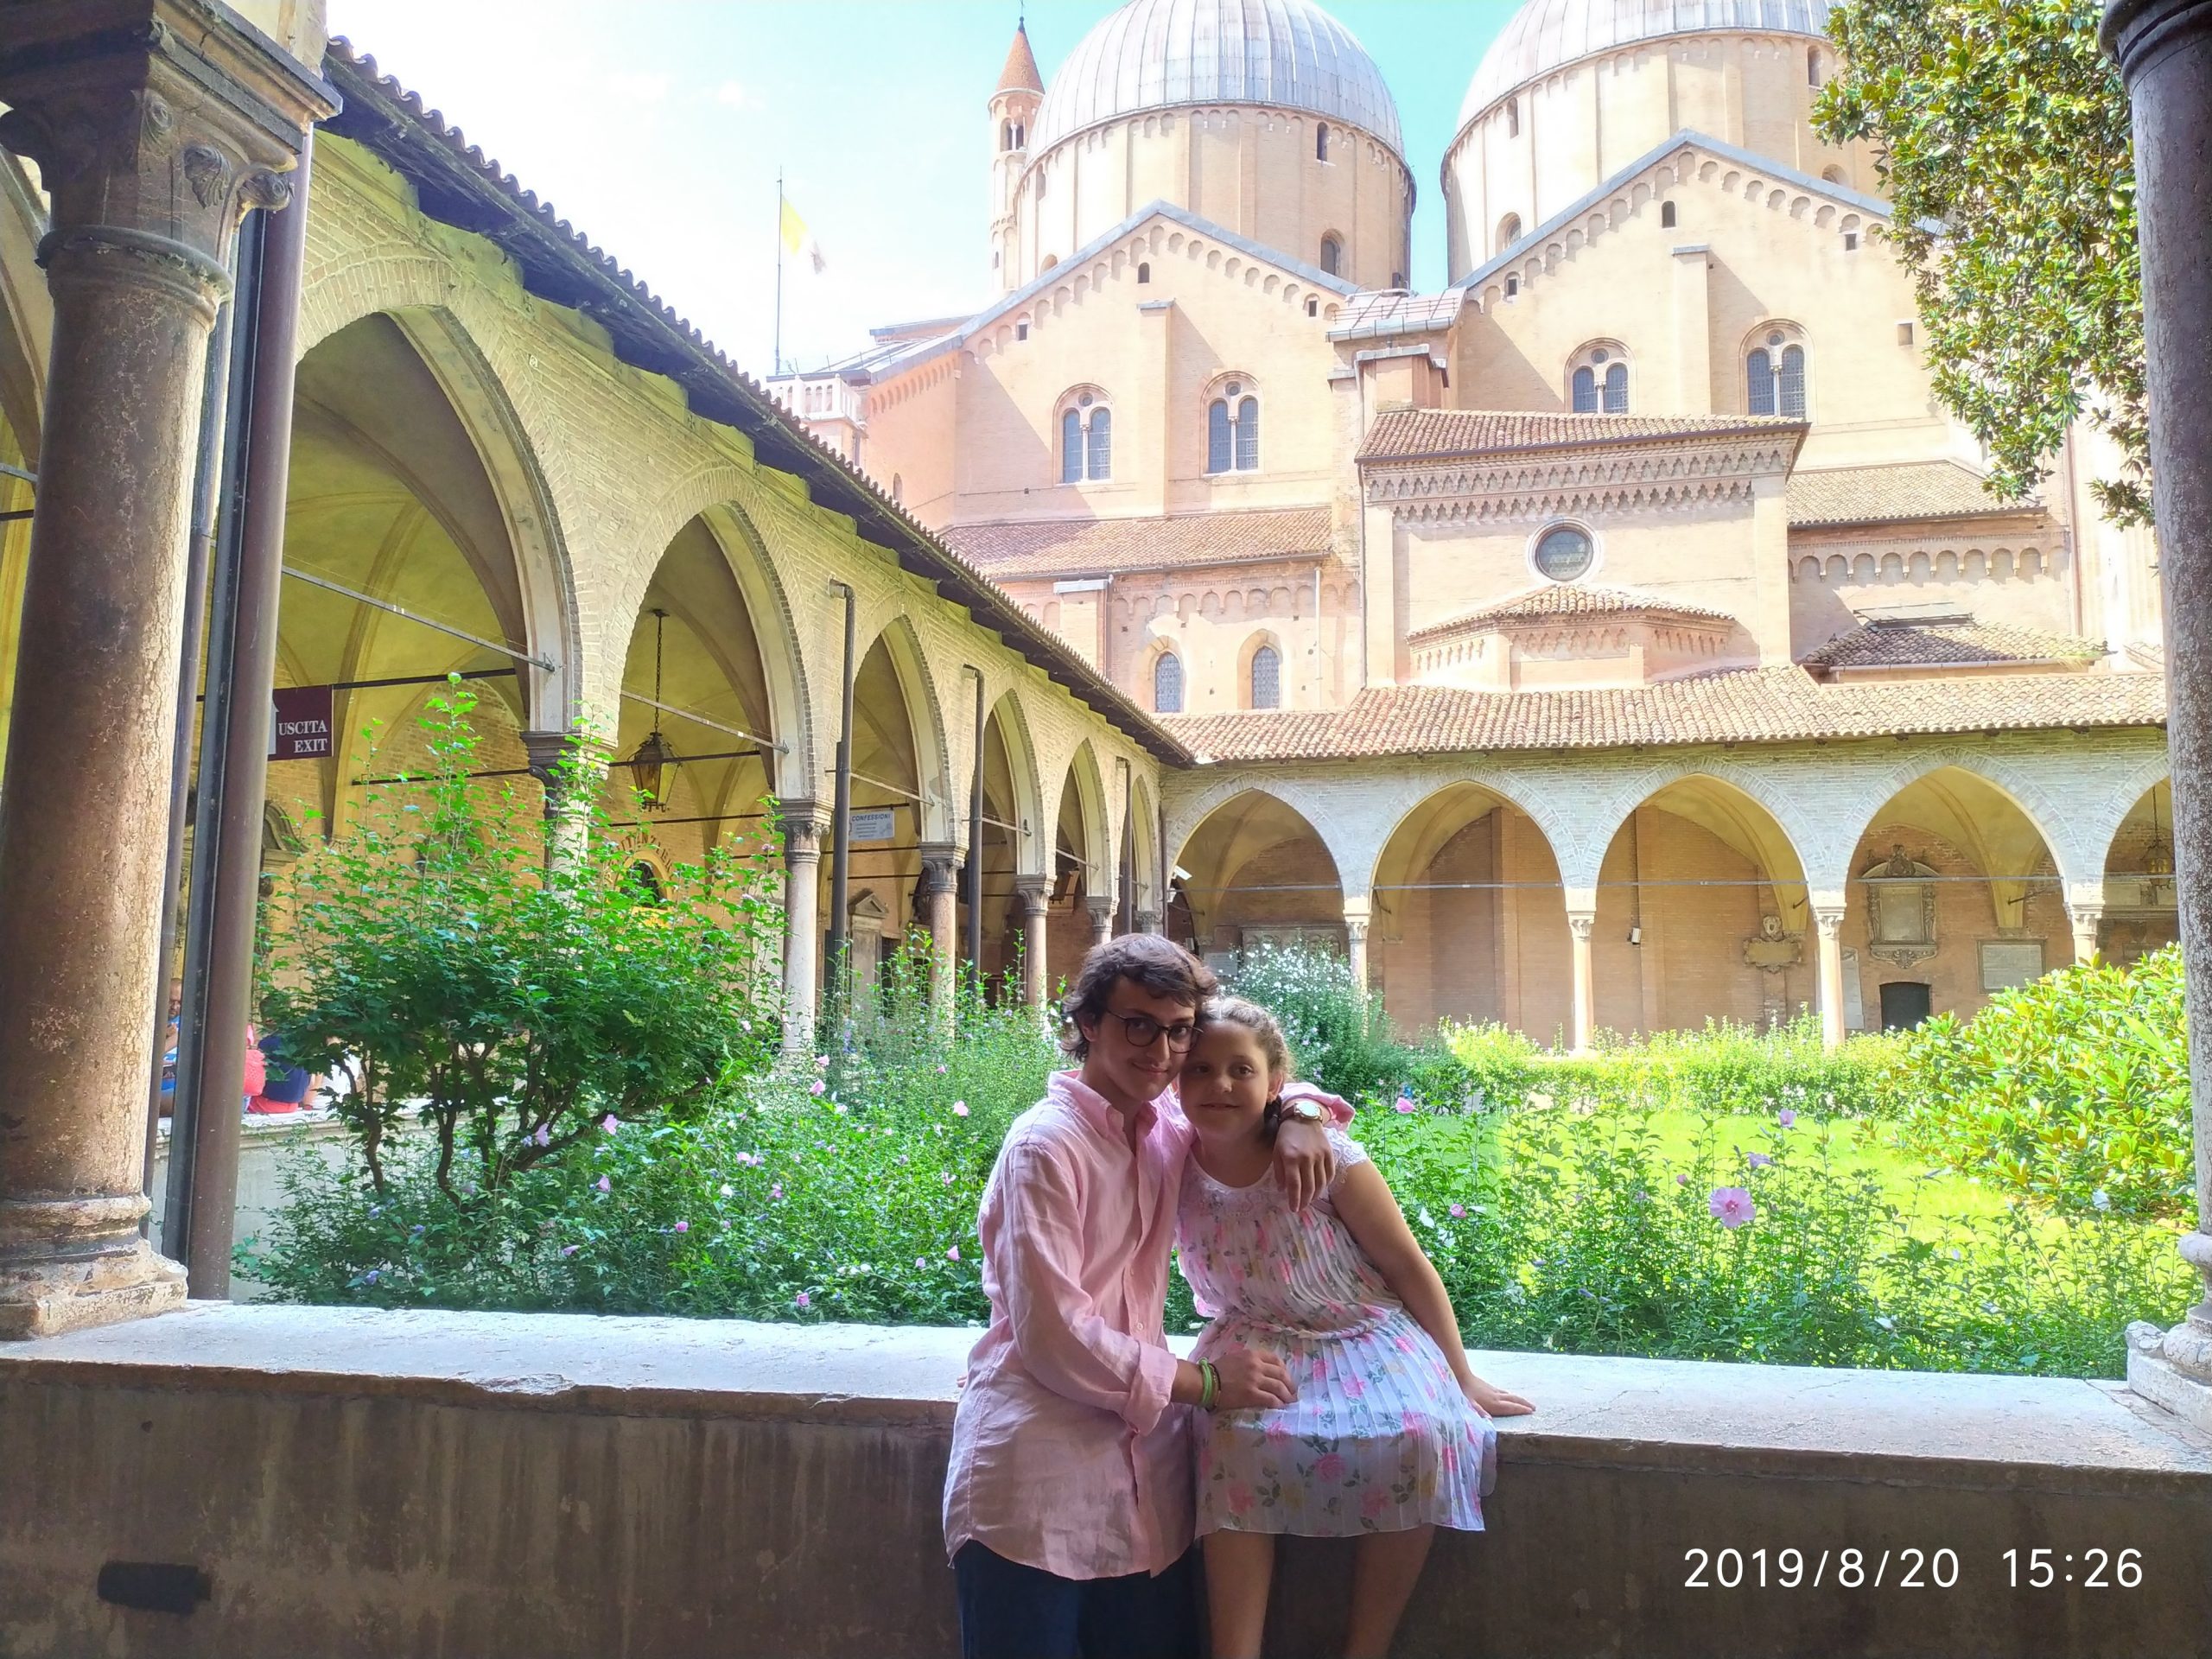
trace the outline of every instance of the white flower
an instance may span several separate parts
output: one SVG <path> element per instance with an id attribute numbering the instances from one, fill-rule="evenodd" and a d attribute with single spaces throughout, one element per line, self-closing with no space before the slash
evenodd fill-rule
<path id="1" fill-rule="evenodd" d="M 2090 1202 L 2093 1207 L 2101 1212 L 2109 1211 L 2111 1207 L 2111 1201 L 2106 1190 L 2101 1187 L 2095 1190 L 2091 1196 Z"/>

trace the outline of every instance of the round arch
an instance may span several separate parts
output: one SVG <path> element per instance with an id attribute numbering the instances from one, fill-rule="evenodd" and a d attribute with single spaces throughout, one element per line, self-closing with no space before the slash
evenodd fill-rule
<path id="1" fill-rule="evenodd" d="M 2163 776 L 2141 791 L 2126 808 L 2107 844 L 2101 893 L 2102 906 L 2092 923 L 2101 957 L 2122 967 L 2179 938 L 2179 928 L 2171 782 Z"/>
<path id="2" fill-rule="evenodd" d="M 1018 689 L 1011 687 L 1001 692 L 988 711 L 988 724 L 1004 747 L 1014 807 L 1014 820 L 1019 826 L 1015 870 L 1026 875 L 1050 874 L 1051 841 L 1045 823 L 1042 785 L 1035 743 L 1025 704 Z"/>
<path id="3" fill-rule="evenodd" d="M 1548 1036 L 1568 1022 L 1568 934 L 1560 861 L 1543 827 L 1522 804 L 1491 782 L 1461 779 L 1440 781 L 1398 813 L 1375 854 L 1370 873 L 1370 988 L 1380 995 L 1395 1024 L 1407 1032 L 1428 1028 L 1440 1019 L 1505 1022 L 1539 1036 Z"/>
<path id="4" fill-rule="evenodd" d="M 856 637 L 861 641 L 857 659 L 860 671 L 866 671 L 871 655 L 880 652 L 888 660 L 909 721 L 921 841 L 931 842 L 955 842 L 953 804 L 955 795 L 943 702 L 912 618 L 902 611 L 886 619 L 871 632 L 864 615 Z M 855 734 L 855 765 L 859 766 L 859 734 Z"/>
<path id="5" fill-rule="evenodd" d="M 1180 895 L 1198 949 L 1209 957 L 1265 944 L 1303 944 L 1341 951 L 1345 946 L 1344 888 L 1339 868 L 1321 832 L 1308 817 L 1283 798 L 1263 786 L 1248 785 L 1215 804 L 1192 826 L 1175 859 L 1181 875 Z"/>

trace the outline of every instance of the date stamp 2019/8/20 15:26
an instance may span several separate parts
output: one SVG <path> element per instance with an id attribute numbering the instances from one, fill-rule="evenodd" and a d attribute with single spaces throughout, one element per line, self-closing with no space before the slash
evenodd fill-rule
<path id="1" fill-rule="evenodd" d="M 1798 1589 L 1950 1589 L 1957 1586 L 1966 1568 L 1959 1551 L 1947 1547 L 1738 1548 L 1692 1547 L 1684 1551 L 1682 1587 L 1688 1590 Z M 2087 1589 L 2135 1590 L 2145 1581 L 2142 1550 L 2094 1547 L 2075 1550 L 2038 1547 L 2005 1549 L 1989 1564 L 2009 1589 L 2044 1590 L 2071 1586 Z"/>

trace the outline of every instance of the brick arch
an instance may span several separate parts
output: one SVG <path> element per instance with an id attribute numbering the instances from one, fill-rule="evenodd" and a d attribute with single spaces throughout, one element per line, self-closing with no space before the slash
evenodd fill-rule
<path id="1" fill-rule="evenodd" d="M 776 795 L 784 799 L 810 799 L 819 789 L 820 766 L 812 689 L 785 575 L 776 564 L 767 536 L 747 502 L 758 488 L 757 480 L 734 464 L 716 463 L 677 477 L 643 508 L 624 539 L 649 555 L 626 571 L 622 587 L 607 597 L 610 618 L 632 618 L 668 545 L 693 518 L 702 518 L 725 554 L 752 622 L 767 684 L 774 737 L 785 748 L 774 757 L 772 773 Z M 594 686 L 610 700 L 619 694 L 621 658 L 607 657 L 614 680 Z"/>
<path id="2" fill-rule="evenodd" d="M 1018 836 L 1015 870 L 1020 874 L 1050 874 L 1053 827 L 1045 817 L 1043 787 L 1037 759 L 1037 747 L 1027 708 L 1019 688 L 1010 686 L 1001 691 L 988 710 L 1005 747 L 1014 783 L 1015 822 L 1028 825 L 1028 833 Z"/>
<path id="3" fill-rule="evenodd" d="M 1576 815 L 1581 831 L 1568 845 L 1557 847 L 1564 880 L 1568 887 L 1594 887 L 1605 852 L 1630 815 L 1649 798 L 1674 785 L 1703 777 L 1733 791 L 1764 812 L 1780 832 L 1802 876 L 1812 875 L 1805 849 L 1817 843 L 1820 821 L 1814 806 L 1784 785 L 1790 780 L 1771 771 L 1738 763 L 1724 756 L 1708 755 L 1694 760 L 1662 760 L 1618 776 L 1605 794 Z"/>
<path id="4" fill-rule="evenodd" d="M 855 671 L 879 642 L 883 645 L 899 682 L 912 731 L 921 801 L 918 811 L 924 842 L 950 842 L 956 839 L 953 784 L 944 702 L 921 636 L 901 601 L 874 601 L 863 591 L 859 596 Z"/>
<path id="5" fill-rule="evenodd" d="M 2146 758 L 2117 781 L 2110 790 L 2094 795 L 2089 810 L 2075 815 L 2076 829 L 2085 848 L 2094 845 L 2101 849 L 2094 879 L 2101 879 L 2109 862 L 2113 842 L 2134 806 L 2157 785 L 2171 779 L 2171 757 L 2164 752 Z M 2093 879 L 2086 873 L 2082 880 Z"/>
<path id="6" fill-rule="evenodd" d="M 1810 885 L 1817 891 L 1842 892 L 1853 874 L 1850 861 L 1863 837 L 1897 793 L 1934 772 L 1950 767 L 1972 774 L 2007 798 L 2037 832 L 2051 857 L 2062 880 L 2069 887 L 2086 880 L 2101 878 L 2103 843 L 2098 843 L 2094 858 L 2085 858 L 2073 841 L 2055 832 L 2055 826 L 2069 823 L 2069 814 L 2037 779 L 1999 757 L 1959 745 L 1920 750 L 1891 766 L 1862 774 L 1863 783 L 1846 801 L 1835 801 L 1822 819 L 1830 828 L 1800 844 Z"/>
<path id="7" fill-rule="evenodd" d="M 1370 829 L 1359 889 L 1370 893 L 1376 883 L 1383 860 L 1415 817 L 1446 791 L 1465 787 L 1479 790 L 1535 822 L 1563 874 L 1567 866 L 1560 850 L 1563 825 L 1560 813 L 1542 810 L 1547 804 L 1537 792 L 1525 787 L 1523 781 L 1456 772 L 1425 773 L 1376 798 L 1368 822 Z"/>

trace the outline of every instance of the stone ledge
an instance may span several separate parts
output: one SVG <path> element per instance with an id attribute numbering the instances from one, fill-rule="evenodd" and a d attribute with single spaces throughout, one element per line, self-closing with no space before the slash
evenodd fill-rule
<path id="1" fill-rule="evenodd" d="M 0 1344 L 0 1382 L 412 1400 L 435 1404 L 632 1417 L 692 1417 L 949 1430 L 972 1330 L 554 1314 L 467 1313 L 196 1302 L 178 1313 L 27 1344 Z M 2113 1382 L 1476 1351 L 1476 1369 L 1535 1398 L 1539 1414 L 1501 1423 L 1506 1464 L 1939 1485 L 1949 1489 L 2212 1497 L 2212 1438 Z"/>

